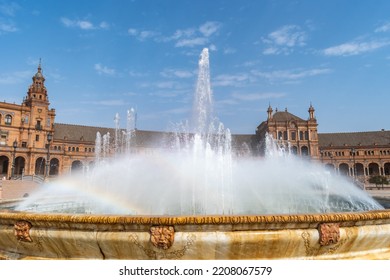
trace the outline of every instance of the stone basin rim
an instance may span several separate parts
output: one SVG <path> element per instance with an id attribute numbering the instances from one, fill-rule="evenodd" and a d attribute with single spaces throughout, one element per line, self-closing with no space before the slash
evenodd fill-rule
<path id="1" fill-rule="evenodd" d="M 249 225 L 254 224 L 298 224 L 358 222 L 364 222 L 375 221 L 376 224 L 386 223 L 390 223 L 390 209 L 383 210 L 375 210 L 364 212 L 317 213 L 297 214 L 286 214 L 244 215 L 201 215 L 187 216 L 141 215 L 136 216 L 132 215 L 104 215 L 44 213 L 22 212 L 10 210 L 0 210 L 0 224 L 9 224 L 14 221 L 25 220 L 34 223 L 57 223 L 96 224 L 113 225 L 117 224 L 148 225 L 214 225 L 245 224 Z"/>

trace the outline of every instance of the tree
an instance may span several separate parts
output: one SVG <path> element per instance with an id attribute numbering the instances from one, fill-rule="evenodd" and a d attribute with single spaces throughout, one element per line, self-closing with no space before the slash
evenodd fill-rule
<path id="1" fill-rule="evenodd" d="M 378 189 L 378 185 L 381 185 L 383 190 L 384 186 L 384 185 L 388 185 L 389 183 L 388 179 L 384 176 L 378 175 L 374 175 L 369 178 L 369 183 L 374 184 L 375 184 Z"/>

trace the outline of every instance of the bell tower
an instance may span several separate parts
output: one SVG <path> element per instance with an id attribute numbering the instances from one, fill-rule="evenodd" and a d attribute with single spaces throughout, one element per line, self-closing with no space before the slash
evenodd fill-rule
<path id="1" fill-rule="evenodd" d="M 44 148 L 47 143 L 46 142 L 47 136 L 54 133 L 53 125 L 55 120 L 55 110 L 49 108 L 50 104 L 46 87 L 45 86 L 45 78 L 42 73 L 41 61 L 40 59 L 36 74 L 32 78 L 32 84 L 28 87 L 27 95 L 23 101 L 22 122 L 23 127 L 30 129 L 30 135 L 27 141 L 29 147 L 33 147 Z"/>
<path id="2" fill-rule="evenodd" d="M 47 90 L 44 83 L 45 83 L 45 79 L 42 73 L 41 62 L 40 60 L 37 70 L 37 72 L 32 78 L 33 82 L 30 86 L 27 93 L 27 97 L 26 97 L 24 102 L 27 106 L 31 106 L 35 103 L 39 103 L 42 106 L 49 106 L 48 96 L 47 94 Z"/>

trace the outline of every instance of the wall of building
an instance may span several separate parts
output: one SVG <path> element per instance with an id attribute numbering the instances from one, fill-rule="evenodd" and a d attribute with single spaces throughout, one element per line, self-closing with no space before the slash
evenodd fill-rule
<path id="1" fill-rule="evenodd" d="M 33 82 L 29 88 L 27 94 L 20 105 L 0 101 L 0 178 L 19 178 L 38 175 L 44 177 L 63 175 L 77 170 L 90 168 L 94 165 L 95 155 L 95 138 L 97 132 L 114 134 L 112 129 L 82 126 L 81 124 L 69 125 L 55 123 L 55 110 L 51 109 L 46 88 L 44 84 L 45 80 L 39 64 L 37 73 L 33 77 Z M 373 175 L 382 175 L 390 178 L 390 133 L 385 130 L 385 137 L 381 134 L 371 133 L 368 142 L 366 134 L 355 134 L 340 141 L 340 134 L 319 134 L 317 128 L 318 124 L 314 115 L 315 109 L 310 105 L 307 119 L 303 119 L 292 114 L 286 110 L 282 111 L 273 110 L 270 105 L 267 111 L 268 117 L 257 128 L 253 135 L 233 135 L 235 154 L 259 156 L 263 148 L 265 135 L 270 134 L 281 143 L 288 144 L 292 151 L 299 156 L 318 161 L 340 173 L 367 183 L 369 177 Z M 161 132 L 143 131 L 137 131 L 134 149 L 138 152 L 149 152 L 156 148 L 153 143 L 157 143 L 156 139 L 166 137 Z M 384 138 L 389 139 L 383 142 L 377 141 Z"/>

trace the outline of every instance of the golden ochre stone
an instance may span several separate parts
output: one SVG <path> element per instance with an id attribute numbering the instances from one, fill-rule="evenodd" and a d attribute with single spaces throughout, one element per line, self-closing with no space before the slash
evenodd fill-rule
<path id="1" fill-rule="evenodd" d="M 186 216 L 117 216 L 77 215 L 5 212 L 0 212 L 0 259 L 209 259 L 390 259 L 390 210 L 380 210 L 357 213 L 343 213 L 288 215 Z"/>

